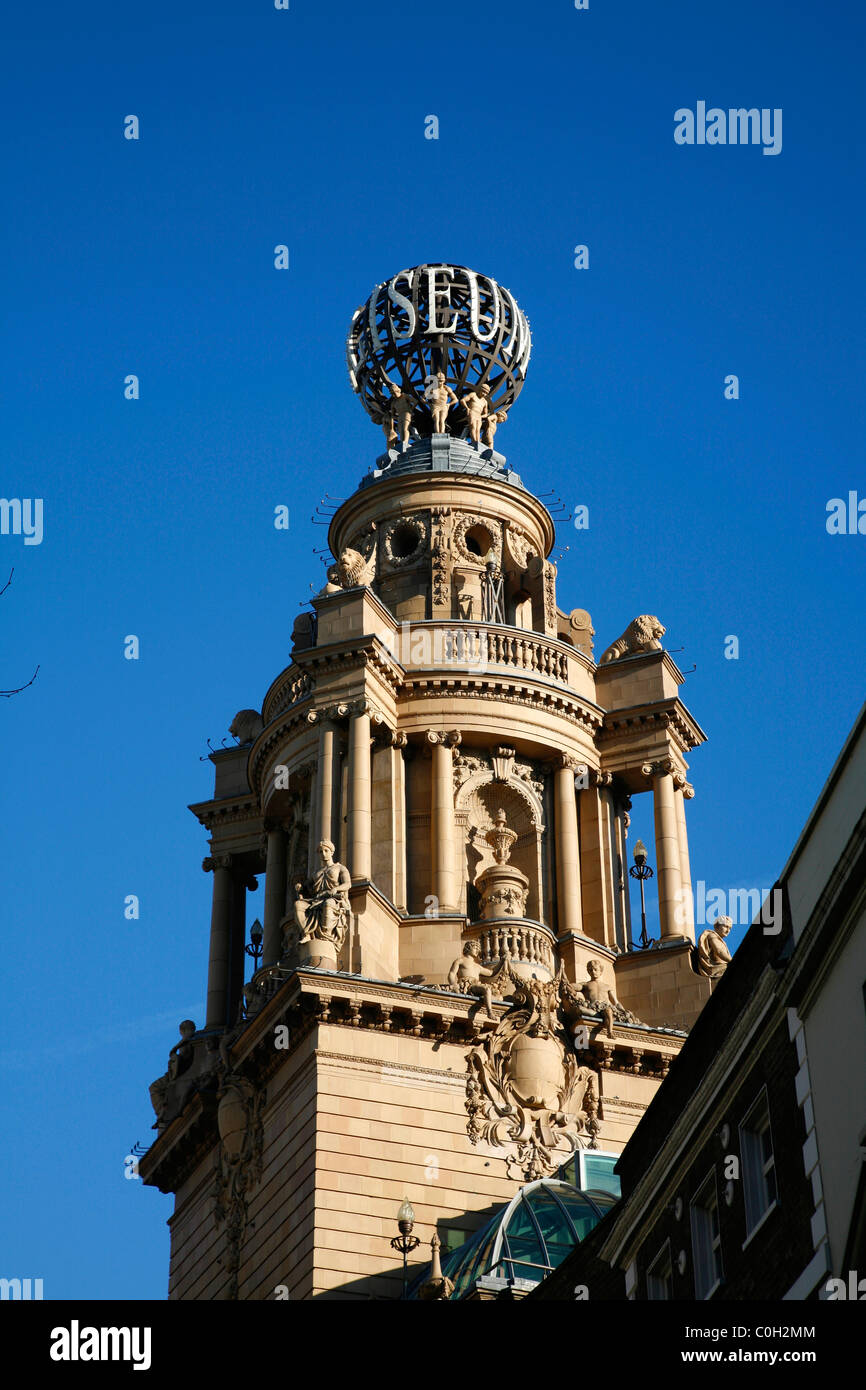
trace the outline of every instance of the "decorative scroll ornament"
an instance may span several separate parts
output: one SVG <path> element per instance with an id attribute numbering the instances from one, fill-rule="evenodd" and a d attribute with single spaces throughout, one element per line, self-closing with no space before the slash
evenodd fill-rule
<path id="1" fill-rule="evenodd" d="M 466 1108 L 468 1113 L 467 1131 L 470 1141 L 503 1148 L 509 1178 L 529 1182 L 550 1174 L 579 1146 L 595 1147 L 598 1128 L 594 1072 L 579 1063 L 560 1008 L 565 977 L 561 972 L 552 982 L 514 976 L 513 1004 L 484 1042 L 470 1051 L 467 1058 Z"/>
<path id="2" fill-rule="evenodd" d="M 377 286 L 366 303 L 354 313 L 347 340 L 347 362 L 351 384 L 371 418 L 384 427 L 390 444 L 400 431 L 405 441 L 410 424 L 422 436 L 445 432 L 448 424 L 472 422 L 470 402 L 485 387 L 487 425 L 494 414 L 499 424 L 523 387 L 531 349 L 529 323 L 510 292 L 490 278 L 458 265 L 427 264 L 400 271 L 390 280 Z"/>

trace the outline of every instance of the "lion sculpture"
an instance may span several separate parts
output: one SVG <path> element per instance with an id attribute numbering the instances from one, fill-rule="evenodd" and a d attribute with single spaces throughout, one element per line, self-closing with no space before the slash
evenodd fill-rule
<path id="1" fill-rule="evenodd" d="M 666 629 L 655 616 L 645 614 L 634 618 L 622 636 L 610 645 L 601 656 L 599 665 L 615 661 L 627 655 L 633 655 L 662 649 L 661 637 L 665 634 Z"/>
<path id="2" fill-rule="evenodd" d="M 368 559 L 354 549 L 347 548 L 342 551 L 336 564 L 328 569 L 328 578 L 331 583 L 345 589 L 369 586 L 375 574 L 376 562 L 375 553 Z"/>

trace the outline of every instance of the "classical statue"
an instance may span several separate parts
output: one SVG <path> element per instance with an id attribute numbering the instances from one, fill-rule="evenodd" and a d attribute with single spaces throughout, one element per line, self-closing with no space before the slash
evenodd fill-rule
<path id="1" fill-rule="evenodd" d="M 295 884 L 298 895 L 294 904 L 296 925 L 298 929 L 297 944 L 303 944 L 312 941 L 327 943 L 330 948 L 327 954 L 336 956 L 341 949 L 349 921 L 349 902 L 348 893 L 351 886 L 351 877 L 347 868 L 334 860 L 335 846 L 330 840 L 323 840 L 317 847 L 322 866 L 312 880 L 310 896 L 303 896 L 303 884 Z"/>
<path id="2" fill-rule="evenodd" d="M 411 393 L 404 394 L 401 387 L 395 384 L 392 388 L 391 415 L 395 429 L 399 434 L 404 446 L 408 445 L 410 428 L 417 403 Z"/>
<path id="3" fill-rule="evenodd" d="M 696 953 L 698 973 L 709 978 L 719 978 L 725 971 L 731 960 L 731 955 L 725 939 L 733 926 L 732 919 L 728 916 L 718 916 L 710 929 L 704 931 L 699 938 Z"/>
<path id="4" fill-rule="evenodd" d="M 507 418 L 507 412 L 503 411 L 487 413 L 483 438 L 486 446 L 492 449 L 494 448 L 494 442 L 497 426 L 505 422 Z"/>
<path id="5" fill-rule="evenodd" d="M 425 398 L 430 406 L 433 422 L 433 432 L 441 434 L 445 433 L 447 414 L 451 404 L 458 404 L 458 398 L 446 382 L 445 373 L 438 371 L 435 378 L 431 378 L 425 392 Z"/>
<path id="6" fill-rule="evenodd" d="M 375 418 L 375 422 L 381 426 L 385 435 L 386 442 L 386 446 L 389 450 L 397 443 L 397 436 L 393 412 L 389 412 L 379 413 Z"/>
<path id="7" fill-rule="evenodd" d="M 478 940 L 469 940 L 464 945 L 462 955 L 453 961 L 448 974 L 448 985 L 457 992 L 468 995 L 474 995 L 483 1001 L 488 1018 L 494 1019 L 491 986 L 482 982 L 492 977 L 499 972 L 482 967 L 479 960 L 480 948 Z"/>
<path id="8" fill-rule="evenodd" d="M 184 1020 L 179 1024 L 180 1041 L 171 1048 L 166 1072 L 152 1083 L 149 1089 L 150 1098 L 159 1124 L 166 1107 L 167 1094 L 170 1086 L 189 1069 L 193 1060 L 195 1050 L 191 1041 L 197 1030 L 193 1020 Z"/>
<path id="9" fill-rule="evenodd" d="M 587 970 L 590 978 L 579 987 L 580 992 L 585 1000 L 587 1009 L 603 1017 L 607 1036 L 612 1037 L 614 1021 L 633 1023 L 639 1022 L 634 1015 L 621 1004 L 612 988 L 608 987 L 602 980 L 603 966 L 600 960 L 594 958 L 587 961 Z"/>
<path id="10" fill-rule="evenodd" d="M 599 664 L 603 664 L 617 660 L 627 655 L 637 654 L 662 649 L 661 637 L 665 634 L 666 629 L 655 616 L 645 614 L 634 618 L 622 636 L 609 646 L 601 656 Z"/>
<path id="11" fill-rule="evenodd" d="M 490 387 L 485 384 L 475 388 L 462 397 L 461 402 L 467 416 L 470 439 L 478 446 L 480 442 L 482 424 L 489 414 L 488 402 L 490 394 Z"/>

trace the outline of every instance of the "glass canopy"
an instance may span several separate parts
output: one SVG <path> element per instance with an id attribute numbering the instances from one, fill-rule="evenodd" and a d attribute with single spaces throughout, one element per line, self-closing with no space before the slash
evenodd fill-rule
<path id="1" fill-rule="evenodd" d="M 480 1276 L 495 1275 L 511 1281 L 517 1279 L 538 1283 L 562 1262 L 566 1256 L 598 1223 L 617 1200 L 614 1194 L 604 1190 L 583 1191 L 567 1182 L 550 1178 L 524 1185 L 505 1209 L 498 1211 L 462 1245 L 442 1258 L 442 1273 L 454 1281 L 453 1301 L 469 1296 Z M 429 1277 L 429 1264 L 412 1284 L 407 1297 L 417 1299 L 419 1289 Z"/>

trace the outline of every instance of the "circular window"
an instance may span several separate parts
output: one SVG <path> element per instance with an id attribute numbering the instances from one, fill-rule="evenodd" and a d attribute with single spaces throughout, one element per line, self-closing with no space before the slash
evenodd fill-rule
<path id="1" fill-rule="evenodd" d="M 418 549 L 420 537 L 416 527 L 404 522 L 397 525 L 391 535 L 391 551 L 395 558 L 402 559 L 408 558 Z"/>
<path id="2" fill-rule="evenodd" d="M 476 524 L 467 530 L 465 536 L 465 544 L 467 551 L 480 557 L 486 556 L 493 547 L 493 538 L 489 531 L 482 525 Z"/>

